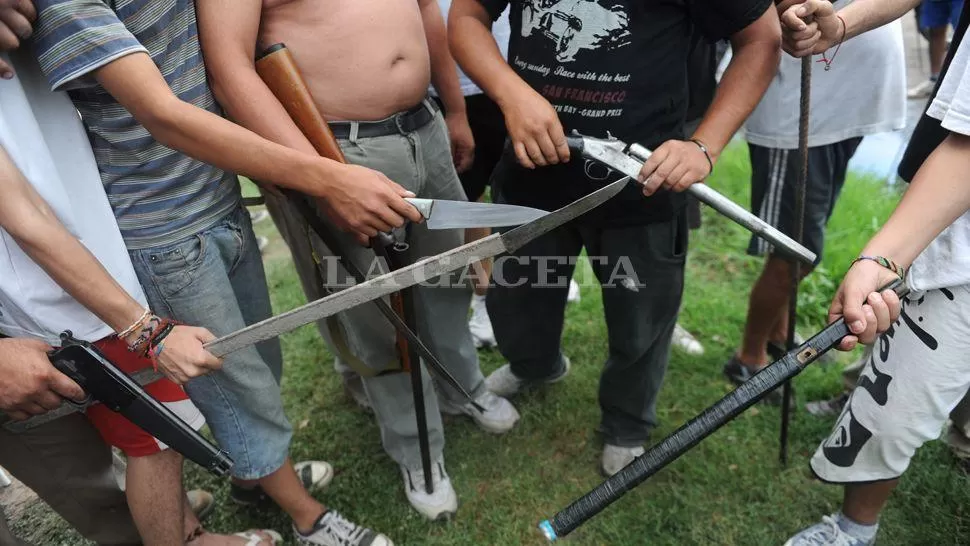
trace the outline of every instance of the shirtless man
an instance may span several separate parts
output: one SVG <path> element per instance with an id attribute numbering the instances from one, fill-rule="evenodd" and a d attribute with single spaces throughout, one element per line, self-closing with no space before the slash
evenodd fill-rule
<path id="1" fill-rule="evenodd" d="M 232 118 L 263 137 L 310 154 L 314 149 L 253 69 L 255 56 L 269 45 L 284 42 L 293 54 L 322 114 L 328 119 L 348 161 L 378 170 L 421 197 L 460 200 L 466 199 L 454 167 L 470 162 L 472 143 L 454 63 L 447 48 L 444 22 L 435 0 L 361 0 L 354 2 L 227 0 L 198 1 L 201 40 L 215 97 Z M 510 430 L 519 417 L 511 403 L 487 391 L 467 324 L 470 288 L 443 281 L 444 287 L 418 287 L 417 298 L 421 337 L 448 366 L 486 412 L 476 411 L 448 386 L 439 386 L 440 404 L 428 376 L 424 377 L 433 465 L 433 494 L 425 493 L 409 378 L 402 373 L 375 376 L 375 372 L 398 367 L 394 331 L 373 306 L 360 306 L 319 327 L 342 361 L 362 372 L 364 387 L 380 424 L 384 449 L 401 467 L 408 501 L 429 520 L 449 516 L 457 511 L 457 496 L 446 473 L 442 457 L 443 435 L 440 411 L 467 414 L 486 430 L 497 434 Z M 307 240 L 305 225 L 287 204 L 268 196 L 268 204 L 290 246 L 308 298 L 317 299 L 323 293 L 322 278 L 310 256 L 332 254 L 314 235 Z M 460 230 L 430 231 L 423 225 L 411 225 L 409 260 L 448 250 L 463 243 Z M 350 258 L 365 267 L 372 263 L 375 254 L 342 235 L 345 248 L 353 248 Z M 429 82 L 435 86 L 449 116 L 443 117 L 426 97 Z"/>

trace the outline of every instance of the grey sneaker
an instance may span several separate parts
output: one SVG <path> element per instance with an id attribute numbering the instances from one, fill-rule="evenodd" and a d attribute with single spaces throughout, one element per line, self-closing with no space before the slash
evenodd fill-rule
<path id="1" fill-rule="evenodd" d="M 526 380 L 518 377 L 512 371 L 509 364 L 505 364 L 486 378 L 485 383 L 488 390 L 501 397 L 508 398 L 518 393 L 525 388 L 534 384 L 550 384 L 558 382 L 568 375 L 570 364 L 568 357 L 563 356 L 564 367 L 560 372 L 548 379 L 540 381 L 532 382 Z"/>
<path id="2" fill-rule="evenodd" d="M 424 472 L 420 467 L 416 469 L 409 469 L 402 465 L 401 467 L 407 499 L 417 511 L 428 519 L 434 521 L 448 519 L 456 514 L 458 505 L 457 495 L 444 468 L 443 458 L 439 458 L 432 462 L 432 493 L 427 493 L 425 486 Z"/>
<path id="3" fill-rule="evenodd" d="M 630 447 L 623 447 L 607 444 L 605 444 L 602 455 L 601 466 L 601 471 L 605 477 L 609 477 L 615 474 L 628 465 L 637 457 L 642 455 L 646 452 L 642 446 Z"/>
<path id="4" fill-rule="evenodd" d="M 452 404 L 443 397 L 439 397 L 439 406 L 442 413 L 450 415 L 466 415 L 472 418 L 479 427 L 488 432 L 495 434 L 502 434 L 511 430 L 519 419 L 520 415 L 514 406 L 507 400 L 487 390 L 474 401 L 486 411 L 482 413 L 470 403 L 463 405 Z"/>
<path id="5" fill-rule="evenodd" d="M 804 529 L 789 539 L 783 546 L 870 546 L 875 543 L 874 538 L 868 541 L 856 538 L 843 531 L 837 522 L 838 514 L 822 517 L 822 521 Z"/>
<path id="6" fill-rule="evenodd" d="M 850 396 L 850 392 L 844 392 L 834 398 L 827 400 L 814 401 L 806 403 L 805 408 L 808 413 L 816 417 L 831 417 L 839 415 L 842 411 Z"/>
<path id="7" fill-rule="evenodd" d="M 293 530 L 296 542 L 302 546 L 393 546 L 391 540 L 384 535 L 358 525 L 348 520 L 332 509 L 322 515 L 309 533 L 303 534 L 294 526 Z"/>

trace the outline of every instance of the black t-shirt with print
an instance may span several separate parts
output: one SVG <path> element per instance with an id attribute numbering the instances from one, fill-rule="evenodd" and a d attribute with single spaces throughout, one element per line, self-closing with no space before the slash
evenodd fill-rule
<path id="1" fill-rule="evenodd" d="M 755 21 L 770 7 L 770 0 L 511 0 L 478 0 L 495 20 L 510 3 L 509 17 L 512 30 L 507 60 L 515 71 L 556 108 L 567 133 L 575 129 L 588 136 L 604 137 L 608 131 L 619 139 L 653 148 L 670 139 L 681 139 L 689 102 L 688 69 L 695 31 L 699 29 L 711 40 L 729 37 Z M 554 210 L 618 178 L 617 174 L 575 156 L 569 164 L 528 170 L 518 166 L 509 148 L 492 179 L 498 193 L 507 202 Z M 605 225 L 634 225 L 667 220 L 684 204 L 684 195 L 664 192 L 645 199 L 633 183 L 623 193 L 585 217 L 584 221 Z"/>
<path id="2" fill-rule="evenodd" d="M 945 139 L 949 132 L 941 126 L 940 120 L 927 116 L 925 109 L 922 116 L 915 128 L 897 172 L 900 178 L 909 183 L 923 163 L 928 157 Z M 964 9 L 953 35 L 951 44 L 936 86 L 927 104 L 927 108 L 936 97 L 940 84 L 947 73 L 951 61 L 963 38 L 970 24 L 970 9 Z"/>

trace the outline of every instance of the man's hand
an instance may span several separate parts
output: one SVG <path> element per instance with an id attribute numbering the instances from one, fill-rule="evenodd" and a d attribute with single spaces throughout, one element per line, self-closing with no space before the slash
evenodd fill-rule
<path id="1" fill-rule="evenodd" d="M 177 384 L 183 384 L 194 378 L 204 375 L 221 368 L 223 363 L 221 359 L 216 357 L 203 348 L 203 344 L 216 338 L 206 329 L 181 325 L 173 328 L 163 341 L 163 349 L 157 359 L 159 370 L 169 379 Z"/>
<path id="2" fill-rule="evenodd" d="M 533 170 L 536 166 L 545 166 L 568 162 L 570 155 L 563 128 L 554 107 L 544 98 L 523 82 L 521 88 L 510 100 L 500 102 L 508 131 L 517 159 L 522 166 Z"/>
<path id="3" fill-rule="evenodd" d="M 842 23 L 837 16 L 832 3 L 826 0 L 785 0 L 777 4 L 782 26 L 783 50 L 797 58 L 823 53 L 841 40 L 845 31 L 842 27 Z"/>
<path id="4" fill-rule="evenodd" d="M 323 194 L 318 196 L 320 206 L 328 217 L 340 228 L 353 233 L 362 245 L 367 245 L 370 239 L 380 232 L 388 232 L 397 227 L 403 226 L 406 220 L 417 223 L 423 221 L 420 212 L 403 198 L 416 196 L 377 171 L 360 166 L 338 163 L 334 171 L 336 180 L 332 180 Z"/>
<path id="5" fill-rule="evenodd" d="M 43 414 L 60 406 L 65 397 L 79 401 L 85 398 L 85 393 L 76 383 L 56 369 L 49 360 L 47 354 L 51 349 L 46 343 L 32 339 L 11 338 L 13 339 L 0 339 L 0 409 L 14 420 L 23 420 L 33 415 Z"/>
<path id="6" fill-rule="evenodd" d="M 445 115 L 445 120 L 448 130 L 451 146 L 454 165 L 458 173 L 463 173 L 473 166 L 474 158 L 475 144 L 473 135 L 465 112 L 456 112 Z"/>
<path id="7" fill-rule="evenodd" d="M 711 168 L 706 155 L 696 143 L 689 141 L 669 140 L 655 150 L 644 164 L 638 176 L 638 180 L 643 186 L 642 190 L 645 196 L 650 196 L 660 189 L 678 192 L 684 191 L 691 185 L 701 181 L 709 175 Z"/>
<path id="8" fill-rule="evenodd" d="M 874 342 L 877 336 L 885 332 L 898 317 L 901 311 L 901 302 L 893 290 L 886 290 L 879 294 L 878 289 L 898 278 L 895 273 L 870 260 L 862 260 L 854 264 L 846 274 L 833 300 L 829 310 L 829 322 L 844 317 L 853 335 L 846 336 L 839 345 L 839 350 L 847 351 L 853 349 L 857 343 L 870 344 Z"/>
<path id="9" fill-rule="evenodd" d="M 36 19 L 36 12 L 31 0 L 0 0 L 0 52 L 12 50 L 18 48 L 22 41 L 30 37 L 32 33 L 32 24 Z M 0 58 L 0 78 L 10 79 L 15 75 L 12 67 Z"/>

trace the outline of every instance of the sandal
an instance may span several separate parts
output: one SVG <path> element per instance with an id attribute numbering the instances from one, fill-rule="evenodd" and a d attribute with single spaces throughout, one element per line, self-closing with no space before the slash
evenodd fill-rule
<path id="1" fill-rule="evenodd" d="M 262 529 L 260 530 L 249 530 L 233 534 L 230 536 L 244 538 L 249 541 L 243 546 L 260 546 L 264 541 L 264 537 L 259 534 L 260 532 L 269 537 L 272 546 L 283 543 L 283 536 L 271 529 Z M 188 545 L 197 540 L 204 535 L 209 534 L 202 526 L 198 526 L 186 539 L 184 544 Z"/>

